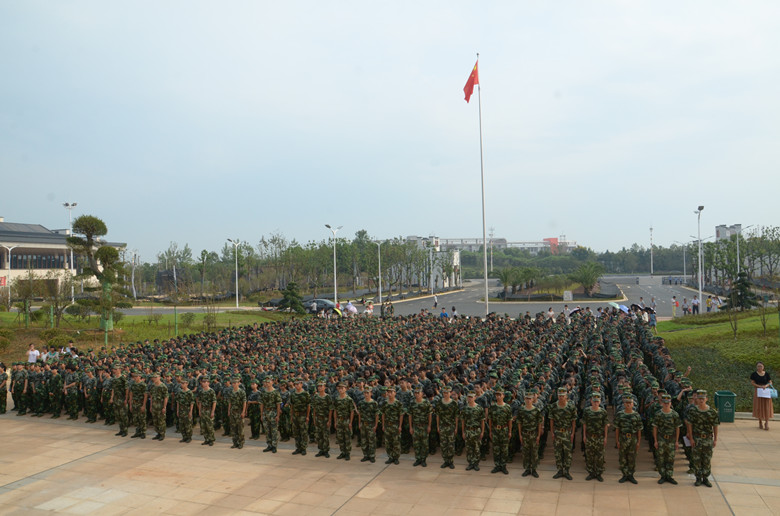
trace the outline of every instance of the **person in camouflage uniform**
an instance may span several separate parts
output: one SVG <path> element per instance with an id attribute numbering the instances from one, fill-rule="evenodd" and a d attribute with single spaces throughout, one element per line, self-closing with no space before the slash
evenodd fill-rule
<path id="1" fill-rule="evenodd" d="M 314 429 L 315 439 L 318 449 L 318 453 L 314 456 L 319 457 L 323 456 L 329 458 L 330 441 L 329 437 L 329 433 L 332 417 L 333 399 L 326 392 L 326 380 L 319 380 L 317 383 L 317 392 L 311 397 L 312 420 Z"/>
<path id="2" fill-rule="evenodd" d="M 475 402 L 476 394 L 473 390 L 467 393 L 467 404 L 461 410 L 460 417 L 463 423 L 463 438 L 465 442 L 466 454 L 468 465 L 465 470 L 472 470 L 479 471 L 480 451 L 480 445 L 484 434 L 485 418 L 485 410 Z"/>
<path id="3" fill-rule="evenodd" d="M 372 399 L 372 388 L 368 385 L 364 387 L 364 398 L 357 407 L 359 423 L 361 435 L 361 442 L 363 454 L 362 462 L 370 461 L 371 463 L 375 462 L 376 449 L 377 445 L 377 430 L 380 410 L 376 401 Z"/>
<path id="4" fill-rule="evenodd" d="M 281 411 L 282 400 L 279 391 L 273 387 L 273 379 L 269 374 L 263 381 L 263 389 L 261 395 L 261 417 L 266 433 L 267 447 L 262 451 L 277 453 L 278 435 L 278 428 Z"/>
<path id="5" fill-rule="evenodd" d="M 295 449 L 292 455 L 306 455 L 306 450 L 308 443 L 308 425 L 311 408 L 311 398 L 309 392 L 303 389 L 303 380 L 299 377 L 294 379 L 294 390 L 290 394 L 289 402 L 290 406 L 290 414 L 292 434 L 295 442 Z"/>
<path id="6" fill-rule="evenodd" d="M 526 392 L 524 396 L 524 405 L 518 411 L 516 418 L 521 449 L 522 459 L 524 470 L 522 476 L 526 476 L 531 475 L 538 479 L 539 476 L 537 470 L 539 459 L 538 450 L 539 440 L 544 428 L 544 416 L 540 408 L 534 405 L 535 395 L 530 392 Z"/>
<path id="7" fill-rule="evenodd" d="M 396 392 L 394 388 L 388 388 L 386 392 L 387 401 L 383 406 L 381 410 L 382 414 L 382 425 L 385 441 L 385 449 L 388 455 L 388 458 L 385 464 L 399 464 L 399 459 L 401 450 L 400 435 L 405 411 L 402 403 L 396 399 Z"/>
<path id="8" fill-rule="evenodd" d="M 410 387 L 410 382 L 406 379 L 402 379 L 400 382 L 400 390 L 397 394 L 397 398 L 402 405 L 406 414 L 414 399 L 414 394 Z M 410 452 L 412 445 L 412 438 L 408 419 L 404 417 L 402 421 L 400 441 L 401 453 L 406 455 Z"/>
<path id="9" fill-rule="evenodd" d="M 149 391 L 149 396 L 151 403 L 151 410 L 152 422 L 158 435 L 151 439 L 161 441 L 165 439 L 167 425 L 166 420 L 166 413 L 169 397 L 167 386 L 161 380 L 160 373 L 153 373 L 151 377 L 153 384 Z"/>
<path id="10" fill-rule="evenodd" d="M 619 482 L 623 483 L 627 481 L 637 485 L 637 482 L 633 475 L 636 468 L 636 458 L 641 439 L 641 433 L 643 426 L 640 414 L 634 411 L 634 399 L 629 395 L 623 396 L 623 411 L 616 414 L 613 423 L 615 428 L 616 440 L 619 452 L 619 462 L 622 476 Z"/>
<path id="11" fill-rule="evenodd" d="M 583 437 L 585 449 L 585 463 L 588 474 L 585 480 L 596 480 L 603 482 L 602 474 L 605 472 L 605 452 L 609 425 L 607 411 L 601 406 L 602 396 L 600 392 L 593 392 L 590 397 L 590 406 L 584 409 L 582 419 L 583 433 Z"/>
<path id="12" fill-rule="evenodd" d="M 51 370 L 51 376 L 49 380 L 47 389 L 49 397 L 49 404 L 52 414 L 51 418 L 59 418 L 62 412 L 63 390 L 63 379 L 57 367 L 53 367 Z"/>
<path id="13" fill-rule="evenodd" d="M 676 485 L 677 481 L 673 478 L 675 454 L 677 450 L 680 430 L 682 424 L 679 415 L 671 407 L 671 396 L 667 394 L 661 394 L 661 410 L 654 413 L 652 420 L 652 434 L 655 450 L 656 466 L 660 475 L 659 484 L 666 482 Z"/>
<path id="14" fill-rule="evenodd" d="M 148 393 L 146 383 L 142 380 L 140 371 L 134 369 L 131 374 L 129 401 L 129 410 L 131 419 L 131 423 L 135 425 L 136 429 L 131 438 L 139 438 L 146 439 L 147 417 L 147 409 Z"/>
<path id="15" fill-rule="evenodd" d="M 11 387 L 14 404 L 14 410 L 17 410 L 17 416 L 25 415 L 27 410 L 27 405 L 26 401 L 28 389 L 28 373 L 24 368 L 24 363 L 17 363 L 17 370 L 12 375 L 12 383 Z"/>
<path id="16" fill-rule="evenodd" d="M 95 423 L 97 420 L 97 415 L 99 398 L 97 378 L 94 375 L 94 369 L 88 366 L 85 370 L 85 377 L 82 383 L 82 387 L 85 403 L 85 408 L 84 412 L 87 419 L 86 423 Z"/>
<path id="17" fill-rule="evenodd" d="M 491 473 L 502 472 L 507 475 L 506 461 L 508 457 L 509 445 L 509 437 L 512 433 L 512 411 L 510 406 L 504 402 L 505 393 L 501 386 L 497 386 L 495 394 L 496 402 L 488 410 L 488 418 L 490 433 L 493 449 L 494 467 Z"/>
<path id="18" fill-rule="evenodd" d="M 115 435 L 124 437 L 128 434 L 127 430 L 129 424 L 127 406 L 127 379 L 121 373 L 120 364 L 116 363 L 112 366 L 113 376 L 111 383 L 112 392 L 110 402 L 113 406 L 115 416 L 119 426 L 119 432 Z"/>
<path id="19" fill-rule="evenodd" d="M 104 420 L 104 425 L 112 425 L 116 422 L 113 407 L 111 401 L 110 402 L 113 391 L 111 387 L 112 378 L 109 372 L 105 369 L 101 369 L 102 385 L 102 389 L 100 397 L 102 410 L 102 416 Z"/>
<path id="20" fill-rule="evenodd" d="M 46 409 L 46 404 L 48 396 L 46 377 L 46 375 L 41 367 L 36 365 L 30 373 L 28 377 L 28 387 L 32 388 L 33 398 L 32 408 L 33 410 L 33 417 L 42 417 Z"/>
<path id="21" fill-rule="evenodd" d="M 429 453 L 428 440 L 432 422 L 432 415 L 433 409 L 430 403 L 423 396 L 423 391 L 421 385 L 414 388 L 414 394 L 415 398 L 410 407 L 408 413 L 413 442 L 415 457 L 415 461 L 412 466 L 418 466 L 427 467 L 426 459 Z"/>
<path id="22" fill-rule="evenodd" d="M 214 419 L 215 415 L 217 400 L 216 392 L 210 388 L 210 379 L 207 375 L 203 375 L 200 379 L 200 392 L 196 395 L 199 415 L 200 419 L 199 423 L 201 433 L 204 438 L 202 445 L 206 445 L 213 446 L 215 439 Z"/>
<path id="23" fill-rule="evenodd" d="M 716 410 L 707 405 L 707 391 L 699 389 L 696 393 L 696 406 L 688 411 L 687 432 L 691 445 L 694 472 L 696 476 L 695 486 L 705 485 L 707 487 L 712 487 L 709 478 L 711 471 L 711 461 L 713 450 L 717 443 L 719 421 L 719 417 Z"/>
<path id="24" fill-rule="evenodd" d="M 291 392 L 287 381 L 281 381 L 279 385 L 279 392 L 281 399 L 281 406 L 280 417 L 277 425 L 280 441 L 285 442 L 290 440 L 292 433 L 290 398 Z"/>
<path id="25" fill-rule="evenodd" d="M 5 365 L 0 363 L 0 415 L 5 414 L 7 410 L 7 394 L 9 383 L 9 377 L 7 373 Z"/>
<path id="26" fill-rule="evenodd" d="M 440 468 L 447 468 L 454 469 L 455 441 L 455 435 L 458 422 L 458 417 L 460 409 L 457 403 L 451 398 L 452 388 L 449 384 L 442 388 L 442 399 L 436 404 L 437 428 L 440 438 L 441 451 L 443 462 Z"/>
<path id="27" fill-rule="evenodd" d="M 257 379 L 253 378 L 249 380 L 250 392 L 247 398 L 247 412 L 250 422 L 250 430 L 251 432 L 250 439 L 255 440 L 259 439 L 261 427 L 261 414 L 260 405 L 261 393 L 258 389 L 258 384 Z"/>
<path id="28" fill-rule="evenodd" d="M 231 420 L 229 410 L 229 401 L 233 391 L 230 377 L 223 380 L 218 391 L 218 402 L 217 409 L 223 429 L 223 436 L 231 436 Z"/>
<path id="29" fill-rule="evenodd" d="M 354 415 L 356 408 L 352 399 L 346 392 L 347 386 L 346 382 L 340 382 L 337 388 L 338 394 L 334 401 L 334 412 L 336 423 L 336 438 L 341 452 L 337 458 L 349 461 L 351 452 L 351 434 Z"/>
<path id="30" fill-rule="evenodd" d="M 550 422 L 550 432 L 553 436 L 553 441 L 556 466 L 558 470 L 553 478 L 564 478 L 572 480 L 569 470 L 570 470 L 572 459 L 572 451 L 576 421 L 576 410 L 573 404 L 568 401 L 568 391 L 566 387 L 560 387 L 557 392 L 558 396 L 558 401 L 550 407 L 548 415 Z"/>
<path id="31" fill-rule="evenodd" d="M 241 377 L 238 375 L 232 377 L 232 389 L 228 399 L 228 411 L 230 422 L 231 434 L 233 442 L 231 448 L 242 449 L 245 441 L 244 430 L 244 418 L 246 417 L 247 405 L 246 394 L 241 385 Z"/>
<path id="32" fill-rule="evenodd" d="M 193 430 L 193 409 L 195 402 L 195 396 L 193 391 L 189 389 L 188 381 L 183 375 L 179 375 L 179 379 L 181 387 L 175 398 L 177 417 L 179 426 L 179 430 L 182 436 L 180 442 L 187 443 L 191 442 Z"/>
<path id="33" fill-rule="evenodd" d="M 74 365 L 70 364 L 66 368 L 66 373 L 63 377 L 64 384 L 63 389 L 65 401 L 65 410 L 68 415 L 68 420 L 78 420 L 78 402 L 79 380 L 79 376 Z"/>

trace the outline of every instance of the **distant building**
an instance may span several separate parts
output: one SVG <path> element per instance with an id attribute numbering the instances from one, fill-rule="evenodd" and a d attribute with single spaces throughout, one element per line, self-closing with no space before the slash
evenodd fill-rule
<path id="1" fill-rule="evenodd" d="M 70 229 L 56 230 L 50 230 L 39 224 L 17 223 L 4 222 L 4 217 L 0 217 L 0 287 L 10 286 L 14 279 L 27 276 L 28 271 L 41 278 L 51 271 L 66 271 L 75 276 L 80 271 L 78 255 L 74 255 L 73 263 L 71 263 L 71 250 L 67 243 L 66 239 L 70 234 Z M 122 243 L 109 243 L 109 245 L 119 248 L 126 246 Z"/>
<path id="2" fill-rule="evenodd" d="M 724 225 L 719 225 L 715 227 L 716 233 L 716 240 L 730 240 L 732 236 L 735 236 L 741 233 L 741 224 L 735 224 L 730 226 Z"/>
<path id="3" fill-rule="evenodd" d="M 435 289 L 450 288 L 462 285 L 460 253 L 460 249 L 445 249 L 441 246 L 443 240 L 436 236 L 423 237 L 413 235 L 406 238 L 406 242 L 415 243 L 419 249 L 429 249 L 434 262 L 433 270 L 429 271 L 429 275 L 424 280 L 426 285 L 432 282 Z M 449 273 L 444 273 L 446 269 Z"/>
<path id="4" fill-rule="evenodd" d="M 543 251 L 548 251 L 552 254 L 566 254 L 577 247 L 577 243 L 573 241 L 568 241 L 565 236 L 545 238 L 541 241 L 509 241 L 505 238 L 496 238 L 488 239 L 488 246 L 494 249 L 502 249 L 513 248 L 526 250 L 532 255 L 536 255 Z M 463 250 L 473 252 L 477 252 L 482 248 L 483 238 L 442 238 L 438 240 L 442 250 Z"/>

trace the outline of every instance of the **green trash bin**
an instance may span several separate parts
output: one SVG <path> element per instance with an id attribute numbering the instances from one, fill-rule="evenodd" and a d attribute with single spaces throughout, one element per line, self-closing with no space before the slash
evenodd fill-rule
<path id="1" fill-rule="evenodd" d="M 715 396 L 715 405 L 718 411 L 719 418 L 720 422 L 724 422 L 733 423 L 735 418 L 735 406 L 736 394 L 730 391 L 716 391 Z"/>

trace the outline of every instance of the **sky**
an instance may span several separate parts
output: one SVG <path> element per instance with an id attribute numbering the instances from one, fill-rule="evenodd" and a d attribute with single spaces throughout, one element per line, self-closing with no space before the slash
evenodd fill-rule
<path id="1" fill-rule="evenodd" d="M 0 215 L 8 222 L 39 223 L 51 229 L 68 227 L 64 202 L 78 202 L 73 215 L 97 215 L 107 223 L 109 240 L 127 243 L 146 262 L 173 243 L 217 251 L 231 238 L 254 243 L 275 232 L 302 243 L 331 237 L 324 224 L 344 227 L 337 235 L 352 238 L 361 228 L 377 239 L 411 235 L 475 238 L 482 236 L 479 101 L 481 96 L 487 228 L 513 242 L 563 236 L 598 252 L 651 243 L 663 246 L 690 241 L 697 232 L 696 206 L 703 205 L 701 237 L 709 237 L 718 224 L 780 225 L 780 94 L 780 4 L 776 1 L 556 1 L 192 1 L 0 1 Z M 480 91 L 466 104 L 462 90 L 479 53 Z"/>

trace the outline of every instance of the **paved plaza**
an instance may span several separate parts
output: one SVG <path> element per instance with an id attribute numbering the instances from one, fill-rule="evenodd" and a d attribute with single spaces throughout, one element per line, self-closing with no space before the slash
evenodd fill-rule
<path id="1" fill-rule="evenodd" d="M 747 515 L 780 514 L 780 424 L 768 432 L 759 430 L 755 421 L 742 420 L 722 425 L 713 463 L 713 488 L 693 487 L 693 478 L 685 474 L 684 457 L 678 456 L 676 477 L 681 485 L 659 485 L 643 442 L 637 474 L 639 485 L 619 484 L 616 451 L 610 438 L 606 482 L 586 481 L 581 453 L 575 453 L 572 481 L 551 479 L 555 471 L 550 444 L 541 466 L 539 479 L 522 477 L 519 463 L 509 464 L 509 475 L 491 474 L 492 462 L 490 456 L 479 472 L 466 472 L 464 457 L 456 457 L 456 470 L 441 469 L 438 455 L 430 458 L 427 468 L 413 467 L 409 456 L 403 456 L 400 466 L 385 466 L 382 449 L 375 464 L 359 462 L 360 452 L 354 448 L 352 462 L 314 457 L 313 451 L 306 456 L 293 456 L 291 443 L 281 443 L 278 454 L 262 453 L 264 441 L 248 441 L 243 450 L 230 450 L 230 441 L 222 436 L 213 447 L 201 446 L 198 440 L 182 445 L 172 430 L 164 442 L 114 437 L 117 428 L 69 421 L 20 417 L 10 413 L 0 417 L 0 514 L 193 514 L 366 515 L 484 515 L 495 514 L 638 515 L 679 514 L 685 516 L 743 514 Z"/>

